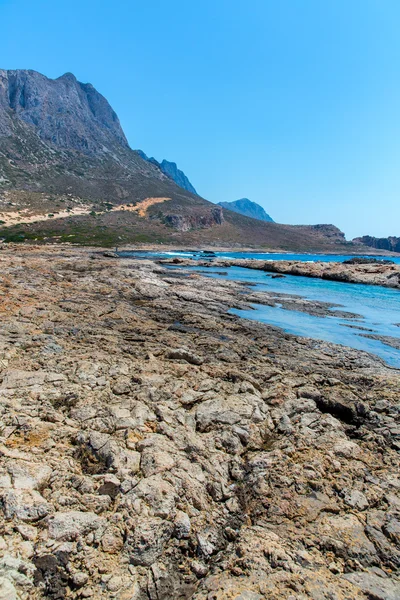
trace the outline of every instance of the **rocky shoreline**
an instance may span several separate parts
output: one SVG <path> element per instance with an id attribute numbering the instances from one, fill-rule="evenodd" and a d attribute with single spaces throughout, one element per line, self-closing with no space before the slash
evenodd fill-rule
<path id="1" fill-rule="evenodd" d="M 400 265 L 395 263 L 389 264 L 382 263 L 362 264 L 347 264 L 340 262 L 308 262 L 284 260 L 274 261 L 267 261 L 252 259 L 228 259 L 214 258 L 205 261 L 201 260 L 195 262 L 187 258 L 177 258 L 159 260 L 160 264 L 178 264 L 182 266 L 195 266 L 226 268 L 233 266 L 263 271 L 271 273 L 317 278 L 341 282 L 369 284 L 400 289 Z"/>
<path id="2" fill-rule="evenodd" d="M 1 398 L 0 461 L 1 530 L 0 535 L 0 598 L 9 600 L 81 598 L 129 600 L 279 600 L 397 600 L 400 596 L 399 371 L 368 354 L 340 346 L 285 334 L 282 330 L 227 314 L 228 308 L 249 308 L 259 294 L 235 282 L 210 279 L 197 274 L 177 274 L 150 260 L 116 259 L 90 249 L 64 246 L 6 247 L 0 254 L 0 394 Z M 354 277 L 383 277 L 389 274 L 354 271 Z"/>

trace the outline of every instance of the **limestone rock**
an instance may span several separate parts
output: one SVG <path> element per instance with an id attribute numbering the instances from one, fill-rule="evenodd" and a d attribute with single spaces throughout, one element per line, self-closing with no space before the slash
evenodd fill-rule
<path id="1" fill-rule="evenodd" d="M 133 532 L 129 532 L 125 545 L 127 551 L 131 560 L 134 565 L 151 566 L 161 555 L 165 545 L 171 536 L 173 529 L 171 523 L 156 517 L 148 519 L 142 519 L 135 527 Z"/>
<path id="2" fill-rule="evenodd" d="M 51 516 L 48 521 L 48 528 L 50 538 L 58 540 L 75 540 L 81 536 L 104 529 L 106 523 L 104 519 L 90 512 L 69 511 L 71 512 L 58 512 Z"/>

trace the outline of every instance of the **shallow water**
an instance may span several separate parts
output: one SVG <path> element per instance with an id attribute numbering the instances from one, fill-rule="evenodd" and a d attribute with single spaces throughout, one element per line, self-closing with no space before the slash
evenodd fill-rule
<path id="1" fill-rule="evenodd" d="M 236 267 L 231 267 L 226 270 L 227 275 L 220 275 L 221 268 L 210 268 L 192 267 L 194 271 L 201 270 L 204 275 L 220 279 L 241 281 L 256 284 L 251 290 L 277 292 L 340 305 L 331 309 L 332 316 L 326 317 L 313 316 L 302 312 L 261 305 L 254 305 L 254 310 L 242 311 L 233 309 L 231 312 L 244 317 L 282 327 L 288 333 L 336 343 L 367 351 L 379 356 L 392 366 L 400 368 L 400 351 L 379 341 L 366 338 L 360 334 L 364 333 L 391 336 L 400 339 L 400 327 L 395 325 L 400 322 L 400 290 L 361 284 L 351 284 L 319 279 L 288 275 L 282 278 L 273 279 L 264 272 Z M 335 317 L 335 309 L 348 311 L 360 315 L 360 319 L 347 319 Z M 346 325 L 365 327 L 372 330 L 371 332 L 360 331 L 347 327 Z"/>
<path id="2" fill-rule="evenodd" d="M 301 296 L 307 299 L 326 302 L 339 305 L 336 310 L 343 310 L 361 315 L 359 320 L 335 317 L 335 308 L 331 308 L 332 316 L 324 317 L 313 316 L 302 312 L 290 310 L 277 306 L 254 305 L 254 310 L 243 311 L 232 309 L 232 313 L 243 317 L 277 326 L 292 334 L 335 343 L 366 351 L 378 356 L 391 366 L 400 368 L 400 351 L 377 340 L 373 340 L 363 337 L 363 333 L 389 336 L 400 339 L 400 327 L 395 325 L 400 322 L 400 290 L 365 284 L 351 284 L 319 279 L 288 275 L 274 279 L 263 271 L 254 270 L 237 267 L 223 268 L 227 275 L 220 275 L 222 267 L 197 267 L 195 260 L 204 257 L 194 253 L 176 251 L 178 252 L 133 252 L 119 253 L 123 256 L 141 256 L 145 258 L 180 256 L 194 258 L 194 265 L 191 269 L 213 278 L 242 281 L 254 284 L 253 291 L 268 291 Z M 280 254 L 252 254 L 240 252 L 216 252 L 217 257 L 236 258 L 252 258 L 278 260 L 305 260 L 341 261 L 352 257 L 341 255 Z M 358 326 L 373 330 L 368 332 L 347 327 L 347 325 Z M 400 258 L 389 258 L 400 264 Z"/>
<path id="3" fill-rule="evenodd" d="M 313 262 L 317 261 L 328 262 L 341 262 L 353 258 L 354 255 L 309 254 L 281 253 L 260 253 L 238 252 L 214 252 L 214 255 L 219 258 L 244 259 L 273 260 L 290 260 L 306 262 Z M 119 252 L 120 256 L 125 257 L 130 256 L 147 258 L 160 257 L 173 257 L 192 258 L 193 260 L 206 259 L 206 255 L 196 251 L 186 251 L 182 250 L 170 251 L 163 251 L 135 251 Z M 396 257 L 388 256 L 368 256 L 368 258 L 387 259 L 391 260 L 400 265 L 400 256 Z"/>

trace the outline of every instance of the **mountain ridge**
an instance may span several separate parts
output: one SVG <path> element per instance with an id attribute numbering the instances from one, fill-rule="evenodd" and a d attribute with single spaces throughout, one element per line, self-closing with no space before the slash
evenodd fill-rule
<path id="1" fill-rule="evenodd" d="M 187 177 L 183 171 L 178 168 L 175 162 L 168 161 L 164 159 L 160 162 L 153 157 L 149 157 L 141 150 L 136 150 L 137 153 L 145 160 L 159 167 L 162 172 L 168 177 L 174 181 L 180 187 L 196 195 L 198 195 L 196 190 Z"/>

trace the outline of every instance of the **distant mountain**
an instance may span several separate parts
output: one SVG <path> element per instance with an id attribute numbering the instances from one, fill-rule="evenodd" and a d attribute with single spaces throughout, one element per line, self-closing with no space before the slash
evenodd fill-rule
<path id="1" fill-rule="evenodd" d="M 224 208 L 231 210 L 235 212 L 261 221 L 270 222 L 274 222 L 273 220 L 260 205 L 246 198 L 243 198 L 238 200 L 230 202 L 219 202 L 218 204 Z"/>
<path id="2" fill-rule="evenodd" d="M 188 191 L 193 194 L 197 195 L 196 190 L 187 177 L 184 172 L 180 170 L 175 162 L 171 162 L 164 159 L 161 163 L 157 161 L 154 157 L 148 157 L 144 152 L 140 150 L 135 151 L 144 159 L 159 167 L 162 172 L 168 177 L 172 180 L 180 187 Z"/>
<path id="3" fill-rule="evenodd" d="M 400 253 L 400 237 L 391 236 L 387 238 L 378 238 L 371 236 L 367 235 L 353 239 L 353 243 L 366 245 L 366 246 L 374 248 L 381 250 L 385 250 Z"/>

